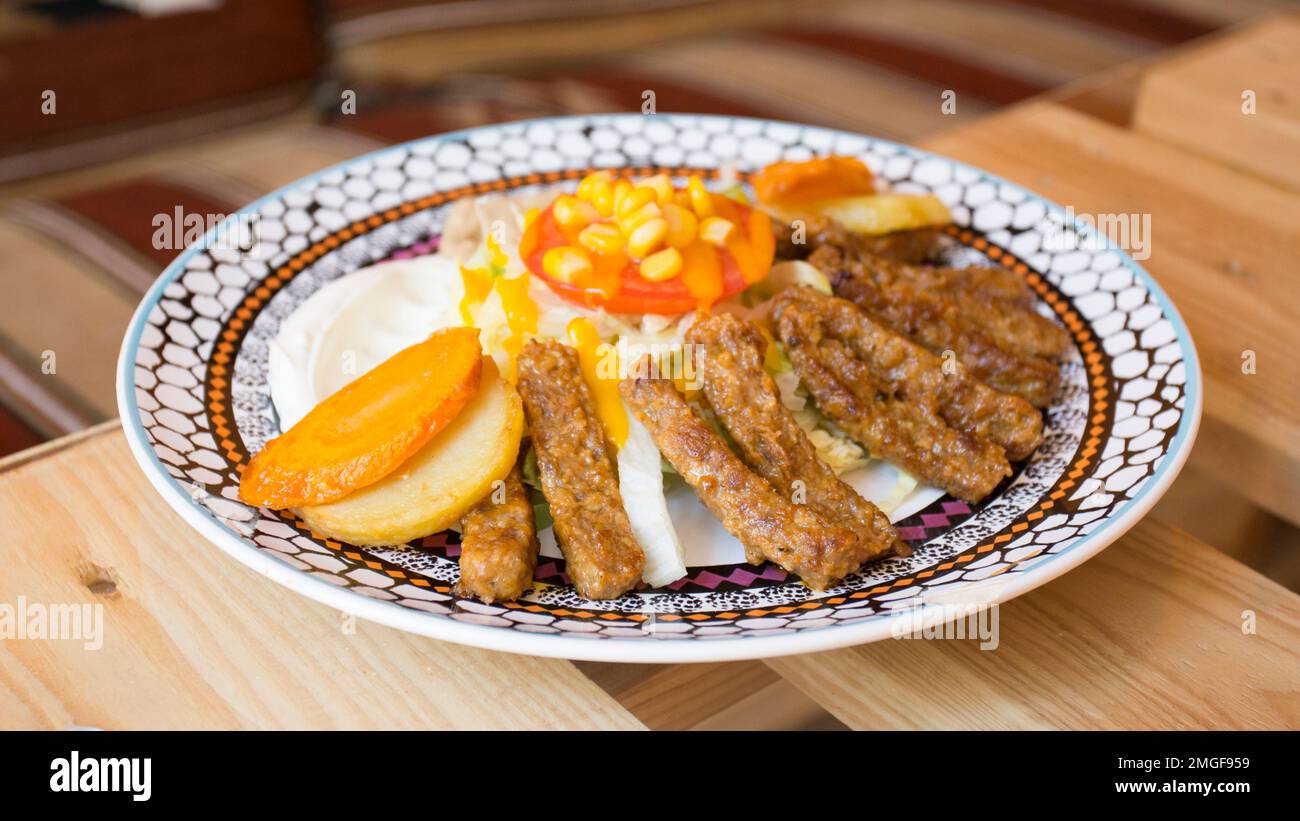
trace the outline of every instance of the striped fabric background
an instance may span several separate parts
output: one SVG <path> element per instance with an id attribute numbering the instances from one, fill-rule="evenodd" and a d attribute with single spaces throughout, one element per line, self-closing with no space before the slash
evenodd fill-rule
<path id="1" fill-rule="evenodd" d="M 599 14 L 582 13 L 590 4 L 525 0 L 417 4 L 395 0 L 336 0 L 323 4 L 283 4 L 305 26 L 320 23 L 331 50 L 314 95 L 304 96 L 290 111 L 245 125 L 265 112 L 258 97 L 200 139 L 174 140 L 165 120 L 135 131 L 103 129 L 111 150 L 91 138 L 61 150 L 62 173 L 26 175 L 35 154 L 0 157 L 14 179 L 0 186 L 0 402 L 0 455 L 114 416 L 113 363 L 123 329 L 138 298 L 176 251 L 152 247 L 153 217 L 180 207 L 187 213 L 222 214 L 313 170 L 385 144 L 465 126 L 550 114 L 638 109 L 645 90 L 654 90 L 658 110 L 733 113 L 812 122 L 910 141 L 1284 5 L 1274 0 L 1226 4 L 1204 0 L 1102 0 L 1090 3 L 975 0 L 872 0 L 865 2 L 613 2 Z M 26 34 L 34 22 L 0 16 L 0 43 Z M 338 101 L 345 90 L 356 92 L 356 114 L 343 115 Z M 956 114 L 941 113 L 940 94 L 956 92 Z M 216 40 L 228 59 L 237 60 L 242 44 Z M 89 161 L 114 152 L 124 156 L 106 163 Z"/>

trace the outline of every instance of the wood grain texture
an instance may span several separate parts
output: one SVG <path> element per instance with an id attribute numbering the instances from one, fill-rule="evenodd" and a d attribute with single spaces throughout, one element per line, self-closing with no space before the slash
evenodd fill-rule
<path id="1" fill-rule="evenodd" d="M 770 666 L 852 728 L 1083 729 L 1298 728 L 1300 717 L 1300 598 L 1181 532 L 1148 519 L 1100 555 L 1064 577 L 1000 607 L 1000 643 L 995 650 L 981 651 L 977 640 L 886 641 L 827 653 L 768 660 Z M 1256 613 L 1257 634 L 1243 633 L 1243 612 Z"/>
<path id="2" fill-rule="evenodd" d="M 1224 164 L 1300 191 L 1300 95 L 1300 16 L 1278 16 L 1154 65 L 1144 74 L 1132 122 L 1135 130 L 1190 149 Z M 1243 95 L 1253 94 L 1254 112 L 1245 112 Z"/>
<path id="3" fill-rule="evenodd" d="M 568 662 L 483 651 L 440 642 L 357 620 L 349 635 L 343 615 L 261 577 L 210 546 L 160 500 L 133 461 L 121 432 L 110 430 L 0 474 L 0 564 L 0 603 L 87 603 L 103 605 L 103 648 L 88 651 L 80 641 L 0 640 L 0 727 L 7 728 L 433 728 L 643 728 L 642 724 Z"/>
<path id="4" fill-rule="evenodd" d="M 1193 459 L 1261 506 L 1300 525 L 1300 405 L 1294 400 L 1300 393 L 1300 324 L 1295 323 L 1295 259 L 1300 258 L 1300 195 L 1183 149 L 1100 121 L 1055 103 L 1034 101 L 927 142 L 924 146 L 1004 176 L 1082 214 L 1151 214 L 1150 258 L 1142 263 L 1169 294 L 1191 329 L 1205 378 L 1205 417 Z M 1256 372 L 1243 373 L 1243 353 L 1254 351 Z"/>
<path id="5" fill-rule="evenodd" d="M 577 662 L 576 666 L 651 729 L 672 730 L 782 730 L 845 729 L 825 709 L 759 661 L 671 665 Z"/>

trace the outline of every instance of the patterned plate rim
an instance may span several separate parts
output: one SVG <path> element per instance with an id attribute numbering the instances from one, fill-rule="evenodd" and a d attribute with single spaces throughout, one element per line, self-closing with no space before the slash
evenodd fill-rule
<path id="1" fill-rule="evenodd" d="M 577 121 L 593 123 L 625 116 L 648 115 L 592 114 L 522 120 L 433 135 L 360 155 L 298 179 L 239 209 L 171 262 L 142 299 L 126 330 L 117 368 L 118 411 L 134 458 L 163 499 L 206 539 L 250 568 L 313 600 L 372 621 L 430 637 L 486 649 L 579 660 L 664 663 L 742 660 L 820 651 L 869 642 L 892 636 L 897 623 L 940 614 L 942 605 L 930 604 L 857 622 L 814 628 L 791 634 L 718 637 L 708 641 L 613 640 L 572 634 L 528 633 L 450 619 L 370 597 L 336 586 L 277 560 L 229 529 L 167 472 L 145 433 L 135 393 L 135 358 L 147 320 L 168 287 L 186 271 L 187 262 L 230 228 L 239 215 L 259 212 L 263 206 L 331 174 L 417 145 L 465 138 L 473 133 Z M 1186 373 L 1185 398 L 1177 430 L 1157 468 L 1135 496 L 1123 502 L 1092 531 L 1008 581 L 1000 579 L 987 603 L 1003 603 L 1071 570 L 1112 543 L 1145 515 L 1178 475 L 1189 454 L 1199 426 L 1202 409 L 1201 371 L 1197 353 L 1186 324 L 1166 293 L 1144 268 L 1088 224 L 1075 224 L 1080 236 L 1116 255 L 1122 265 L 1150 293 L 1175 332 Z M 1064 213 L 1065 209 L 1027 188 L 950 157 L 892 141 L 835 129 L 760 118 L 664 113 L 646 119 L 708 117 L 737 123 L 814 129 L 837 138 L 864 139 L 915 159 L 937 158 L 993 184 L 1023 191 L 1026 201 L 1038 201 L 1048 213 Z"/>

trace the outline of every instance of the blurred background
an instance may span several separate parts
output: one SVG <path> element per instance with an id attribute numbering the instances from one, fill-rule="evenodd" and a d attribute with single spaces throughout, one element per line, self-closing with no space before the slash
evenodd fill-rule
<path id="1" fill-rule="evenodd" d="M 1292 6 L 1282 0 L 1093 0 L 882 0 L 791 2 L 763 0 L 448 0 L 428 3 L 386 0 L 33 0 L 0 5 L 0 457 L 115 416 L 113 368 L 124 328 L 139 299 L 176 251 L 155 248 L 153 217 L 180 207 L 187 213 L 224 214 L 309 172 L 391 143 L 467 126 L 547 115 L 641 109 L 644 90 L 654 90 L 658 111 L 724 113 L 794 120 L 915 142 L 1041 94 L 1110 122 L 1126 124 L 1132 101 L 1123 84 L 1082 83 L 1103 74 L 1132 75 L 1157 55 Z M 1295 527 L 1235 494 L 1195 459 L 1155 513 L 1300 591 L 1300 536 Z M 41 369 L 49 351 L 58 351 L 57 379 Z M 940 94 L 956 91 L 956 113 L 941 111 Z"/>

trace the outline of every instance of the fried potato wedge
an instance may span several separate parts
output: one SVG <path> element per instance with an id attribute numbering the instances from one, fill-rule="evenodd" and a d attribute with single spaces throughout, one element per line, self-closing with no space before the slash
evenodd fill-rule
<path id="1" fill-rule="evenodd" d="M 268 443 L 249 463 L 241 478 L 239 497 L 247 503 L 279 509 L 333 502 L 379 481 L 418 452 L 452 422 L 479 387 L 482 352 L 476 328 L 446 328 L 401 351 L 321 402 L 291 429 Z"/>
<path id="2" fill-rule="evenodd" d="M 513 387 L 500 377 L 491 357 L 483 357 L 479 390 L 448 426 L 387 477 L 336 502 L 298 508 L 296 512 L 316 534 L 361 546 L 385 546 L 402 544 L 451 527 L 509 473 L 517 458 L 523 427 L 522 402 Z"/>
<path id="3" fill-rule="evenodd" d="M 877 235 L 951 223 L 952 217 L 947 207 L 939 198 L 932 195 L 908 194 L 878 194 L 826 201 L 819 204 L 818 212 L 840 223 L 850 230 L 866 234 Z"/>
<path id="4" fill-rule="evenodd" d="M 771 209 L 777 216 L 797 218 L 799 213 L 816 214 L 830 218 L 852 232 L 870 235 L 881 235 L 952 223 L 951 212 L 938 197 L 927 194 L 885 193 L 824 200 L 792 208 L 778 207 Z"/>

